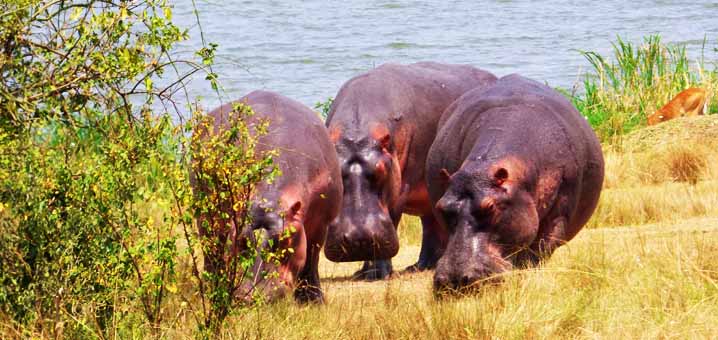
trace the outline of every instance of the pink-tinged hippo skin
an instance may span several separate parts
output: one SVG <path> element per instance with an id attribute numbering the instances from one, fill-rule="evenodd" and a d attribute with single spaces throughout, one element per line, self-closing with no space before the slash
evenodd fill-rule
<path id="1" fill-rule="evenodd" d="M 426 168 L 426 176 L 431 199 L 441 223 L 449 232 L 448 245 L 436 268 L 434 279 L 435 292 L 475 287 L 479 282 L 494 281 L 490 277 L 518 266 L 536 264 L 578 233 L 593 213 L 598 202 L 604 176 L 604 161 L 599 141 L 588 123 L 563 96 L 547 86 L 517 75 L 510 75 L 499 79 L 492 87 L 469 91 L 448 108 L 438 134 L 429 152 Z"/>
<path id="2" fill-rule="evenodd" d="M 370 280 L 386 278 L 392 273 L 391 259 L 398 251 L 399 247 L 396 229 L 403 213 L 420 216 L 423 228 L 422 246 L 418 261 L 410 270 L 433 269 L 446 244 L 447 234 L 434 217 L 424 178 L 425 159 L 430 146 L 435 137 L 439 120 L 446 108 L 462 94 L 474 88 L 490 86 L 497 78 L 492 74 L 468 65 L 455 65 L 430 62 L 421 62 L 408 65 L 386 64 L 351 79 L 342 86 L 332 105 L 326 124 L 338 155 L 345 190 L 340 216 L 330 224 L 325 250 L 326 257 L 334 262 L 367 261 L 355 277 Z"/>
<path id="3" fill-rule="evenodd" d="M 322 246 L 325 240 L 329 223 L 337 217 L 340 209 L 343 190 L 336 152 L 323 123 L 317 114 L 299 102 L 270 91 L 254 91 L 237 101 L 251 106 L 255 114 L 249 118 L 248 124 L 254 124 L 262 120 L 269 120 L 268 133 L 259 137 L 256 152 L 263 153 L 269 150 L 276 150 L 280 153 L 274 159 L 282 174 L 269 183 L 265 181 L 257 185 L 252 195 L 251 228 L 242 231 L 243 237 L 250 238 L 254 231 L 260 231 L 262 247 L 290 248 L 294 251 L 284 258 L 278 267 L 257 261 L 253 269 L 255 279 L 247 280 L 236 295 L 240 298 L 247 298 L 259 289 L 270 301 L 294 289 L 294 297 L 301 302 L 323 302 L 318 272 L 318 264 Z M 227 116 L 234 106 L 231 102 L 209 112 L 215 119 L 215 131 L 227 128 Z M 289 239 L 279 243 L 280 237 L 291 224 L 296 230 Z M 278 271 L 278 277 L 262 279 L 258 272 Z M 213 259 L 205 259 L 205 266 L 211 271 Z M 198 222 L 200 233 L 206 236 L 207 232 L 203 230 L 201 218 Z"/>

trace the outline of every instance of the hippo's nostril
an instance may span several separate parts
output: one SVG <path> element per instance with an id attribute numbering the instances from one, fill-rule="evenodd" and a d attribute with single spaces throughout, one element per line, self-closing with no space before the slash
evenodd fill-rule
<path id="1" fill-rule="evenodd" d="M 434 281 L 434 286 L 436 290 L 441 290 L 445 289 L 449 281 L 447 276 L 446 275 L 437 273 L 435 276 Z"/>
<path id="2" fill-rule="evenodd" d="M 451 289 L 457 289 L 461 287 L 460 279 L 456 277 L 452 277 L 450 281 L 450 285 L 449 285 Z"/>
<path id="3" fill-rule="evenodd" d="M 464 287 L 470 285 L 472 282 L 473 284 L 473 278 L 468 275 L 464 274 L 466 275 L 462 275 L 460 282 L 460 286 Z"/>

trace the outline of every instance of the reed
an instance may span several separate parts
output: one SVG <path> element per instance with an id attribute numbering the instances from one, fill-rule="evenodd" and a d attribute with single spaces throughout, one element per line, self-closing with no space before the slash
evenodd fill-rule
<path id="1" fill-rule="evenodd" d="M 609 58 L 592 51 L 579 51 L 589 62 L 591 69 L 583 77 L 583 92 L 570 96 L 574 104 L 594 128 L 602 141 L 613 144 L 620 144 L 623 135 L 645 125 L 646 117 L 666 103 L 681 91 L 689 87 L 701 87 L 708 90 L 710 106 L 708 112 L 716 112 L 716 104 L 710 98 L 718 87 L 718 68 L 707 64 L 704 59 L 705 43 L 699 59 L 690 59 L 684 45 L 670 44 L 663 43 L 659 34 L 646 37 L 640 45 L 619 38 L 612 44 L 613 56 Z"/>

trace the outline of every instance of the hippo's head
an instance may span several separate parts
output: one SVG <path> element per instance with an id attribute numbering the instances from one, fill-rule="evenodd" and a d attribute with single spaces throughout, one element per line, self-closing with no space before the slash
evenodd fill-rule
<path id="1" fill-rule="evenodd" d="M 538 216 L 531 196 L 523 185 L 524 170 L 508 162 L 485 163 L 468 162 L 452 176 L 444 169 L 440 171 L 449 186 L 435 207 L 438 216 L 450 234 L 446 251 L 438 262 L 434 278 L 434 287 L 437 292 L 462 289 L 474 286 L 495 275 L 510 269 L 513 265 L 515 256 L 528 247 L 536 238 L 538 227 Z"/>
<path id="2" fill-rule="evenodd" d="M 306 244 L 303 228 L 300 217 L 301 203 L 297 201 L 285 210 L 279 207 L 283 204 L 278 204 L 271 201 L 263 200 L 254 202 L 250 211 L 251 221 L 251 227 L 245 229 L 240 237 L 241 251 L 246 256 L 255 258 L 254 263 L 244 276 L 244 281 L 236 294 L 239 299 L 247 302 L 251 302 L 258 298 L 268 301 L 274 300 L 283 296 L 293 288 L 295 270 L 293 268 L 303 264 L 306 252 Z"/>
<path id="3" fill-rule="evenodd" d="M 396 201 L 399 191 L 401 171 L 398 160 L 394 152 L 392 137 L 383 125 L 374 125 L 370 128 L 371 134 L 358 137 L 348 134 L 344 135 L 336 128 L 330 128 L 330 135 L 335 143 L 342 175 L 344 193 L 340 215 L 329 225 L 325 248 L 325 254 L 330 261 L 341 262 L 389 259 L 398 253 L 398 239 L 392 216 L 397 214 Z"/>

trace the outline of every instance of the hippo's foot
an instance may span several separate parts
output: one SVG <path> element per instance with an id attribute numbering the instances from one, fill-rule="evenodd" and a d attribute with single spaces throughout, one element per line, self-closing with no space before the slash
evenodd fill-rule
<path id="1" fill-rule="evenodd" d="M 411 273 L 419 272 L 427 270 L 431 270 L 435 268 L 437 263 L 438 259 L 430 259 L 422 258 L 420 257 L 418 261 L 413 265 L 409 266 L 405 268 L 404 272 Z"/>
<path id="2" fill-rule="evenodd" d="M 323 293 L 320 287 L 307 285 L 303 285 L 296 288 L 294 294 L 295 300 L 302 304 L 313 303 L 320 304 L 324 303 Z"/>
<path id="3" fill-rule="evenodd" d="M 365 261 L 362 268 L 358 271 L 353 274 L 352 278 L 356 280 L 375 281 L 389 278 L 393 272 L 391 260 L 378 260 L 376 261 Z"/>
<path id="4" fill-rule="evenodd" d="M 433 215 L 427 215 L 421 217 L 423 231 L 421 249 L 417 263 L 406 268 L 405 272 L 411 273 L 434 269 L 443 252 L 442 239 L 439 229 L 439 225 Z"/>
<path id="5" fill-rule="evenodd" d="M 424 247 L 422 247 L 422 252 L 421 252 L 418 260 L 415 264 L 408 267 L 403 271 L 410 273 L 419 272 L 427 270 L 431 270 L 435 268 L 440 257 L 439 252 L 431 251 L 424 251 Z"/>

